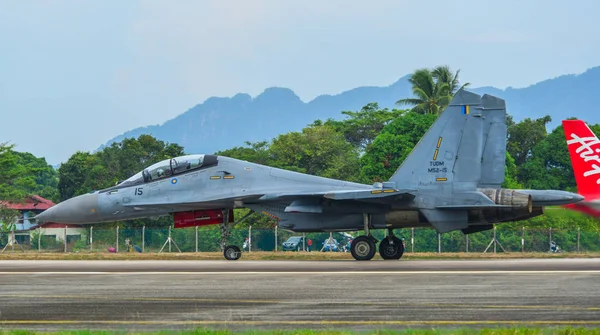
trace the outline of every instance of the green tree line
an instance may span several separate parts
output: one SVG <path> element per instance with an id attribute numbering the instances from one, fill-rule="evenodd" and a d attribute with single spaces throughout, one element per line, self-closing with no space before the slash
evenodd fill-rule
<path id="1" fill-rule="evenodd" d="M 7 208 L 6 202 L 21 202 L 26 196 L 35 194 L 54 201 L 58 200 L 58 191 L 57 187 L 59 179 L 58 173 L 52 166 L 48 165 L 44 158 L 38 158 L 29 153 L 19 152 L 14 150 L 14 145 L 6 143 L 0 143 L 0 231 L 11 230 L 13 227 L 13 220 L 19 216 L 18 212 Z"/>
<path id="2" fill-rule="evenodd" d="M 366 105 L 358 111 L 341 111 L 342 119 L 316 120 L 301 130 L 282 134 L 270 140 L 251 143 L 217 152 L 215 154 L 314 175 L 370 184 L 388 179 L 397 169 L 459 89 L 469 85 L 459 83 L 459 71 L 453 72 L 446 65 L 430 69 L 418 69 L 410 76 L 414 97 L 398 100 L 397 105 L 409 108 L 382 108 L 375 102 Z M 0 146 L 0 199 L 16 199 L 28 194 L 37 194 L 55 201 L 60 201 L 95 190 L 112 186 L 152 164 L 167 158 L 186 154 L 184 148 L 174 143 L 166 143 L 148 135 L 142 135 L 137 138 L 129 138 L 93 153 L 77 151 L 56 171 L 42 159 L 27 153 L 16 152 L 12 146 L 5 144 Z M 509 116 L 505 187 L 512 188 L 553 189 L 577 191 L 562 125 L 547 133 L 548 123 L 553 120 L 548 115 L 537 119 L 526 118 L 516 123 Z M 597 231 L 599 220 L 583 215 L 545 215 L 523 222 L 501 225 L 503 227 L 550 227 L 562 229 L 577 227 Z M 171 224 L 171 218 L 133 220 L 106 225 L 134 228 L 143 225 L 150 227 L 166 227 Z M 257 216 L 252 223 L 258 228 L 272 227 L 276 223 L 267 217 Z M 591 125 L 593 131 L 600 134 L 600 125 Z M 244 214 L 247 210 L 236 210 L 236 216 Z M 248 222 L 239 227 L 247 227 Z"/>

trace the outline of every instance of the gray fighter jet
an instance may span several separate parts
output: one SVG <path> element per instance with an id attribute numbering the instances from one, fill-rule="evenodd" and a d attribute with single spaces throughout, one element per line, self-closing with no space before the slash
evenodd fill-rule
<path id="1" fill-rule="evenodd" d="M 382 259 L 400 259 L 404 251 L 403 242 L 393 234 L 392 229 L 414 227 L 433 227 L 440 233 L 460 230 L 466 234 L 492 229 L 495 223 L 523 220 L 543 214 L 544 206 L 569 204 L 583 200 L 579 194 L 556 190 L 517 190 L 501 188 L 505 173 L 506 133 L 506 110 L 504 100 L 488 95 L 481 96 L 461 89 L 388 182 L 368 185 L 319 177 L 270 167 L 217 155 L 190 155 L 168 159 L 153 165 L 113 187 L 72 198 L 56 205 L 37 216 L 37 220 L 67 223 L 96 223 L 173 214 L 175 228 L 219 223 L 221 230 L 221 248 L 227 260 L 236 260 L 242 255 L 239 247 L 227 244 L 230 228 L 257 212 L 277 220 L 280 228 L 298 232 L 335 232 L 364 230 L 364 235 L 355 238 L 351 245 L 351 254 L 357 260 L 370 260 L 375 256 L 377 242 Z M 233 217 L 233 208 L 251 208 L 251 213 L 235 221 Z M 371 234 L 372 229 L 388 229 L 388 236 L 379 242 Z"/>

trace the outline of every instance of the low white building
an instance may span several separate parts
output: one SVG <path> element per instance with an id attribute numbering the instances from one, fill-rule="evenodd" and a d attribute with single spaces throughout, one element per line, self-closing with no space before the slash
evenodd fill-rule
<path id="1" fill-rule="evenodd" d="M 9 246 L 14 245 L 15 239 L 18 244 L 25 245 L 37 245 L 38 241 L 33 239 L 37 234 L 41 234 L 38 238 L 42 238 L 46 240 L 51 239 L 64 244 L 65 240 L 69 244 L 87 235 L 87 230 L 83 225 L 58 223 L 50 222 L 38 225 L 31 220 L 31 217 L 40 213 L 55 205 L 52 201 L 34 195 L 26 198 L 21 202 L 17 203 L 7 202 L 0 202 L 5 206 L 10 209 L 16 210 L 20 213 L 10 225 L 14 224 L 14 229 L 10 232 L 5 232 L 6 238 L 0 238 L 0 251 L 3 247 L 2 242 Z"/>

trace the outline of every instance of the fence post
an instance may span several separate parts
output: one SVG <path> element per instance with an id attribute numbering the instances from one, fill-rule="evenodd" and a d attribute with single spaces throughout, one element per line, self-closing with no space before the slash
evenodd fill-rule
<path id="1" fill-rule="evenodd" d="M 169 248 L 169 252 L 171 252 L 171 226 L 169 226 L 168 234 Z"/>
<path id="2" fill-rule="evenodd" d="M 550 227 L 549 230 L 549 246 L 552 241 L 552 227 Z"/>
<path id="3" fill-rule="evenodd" d="M 307 234 L 303 233 L 303 240 L 302 238 L 303 242 L 303 251 L 306 251 L 306 235 Z"/>
<path id="4" fill-rule="evenodd" d="M 42 235 L 41 227 L 38 227 L 38 252 L 41 252 L 41 233 Z"/>
<path id="5" fill-rule="evenodd" d="M 580 250 L 580 227 L 578 227 L 577 240 L 577 251 L 579 254 Z"/>
<path id="6" fill-rule="evenodd" d="M 119 250 L 119 226 L 117 226 L 116 229 L 116 252 L 120 251 Z"/>
<path id="7" fill-rule="evenodd" d="M 438 253 L 441 253 L 441 235 L 442 234 L 438 233 Z"/>
<path id="8" fill-rule="evenodd" d="M 195 226 L 195 252 L 198 253 L 198 226 Z"/>
<path id="9" fill-rule="evenodd" d="M 64 253 L 68 252 L 67 251 L 67 227 L 65 224 L 64 231 Z"/>
<path id="10" fill-rule="evenodd" d="M 277 252 L 278 238 L 277 234 L 278 232 L 278 225 L 275 225 L 275 252 Z"/>
<path id="11" fill-rule="evenodd" d="M 89 238 L 90 244 L 90 252 L 93 252 L 93 226 L 91 226 L 90 229 L 90 240 Z"/>
<path id="12" fill-rule="evenodd" d="M 414 253 L 414 228 L 415 227 L 411 228 L 411 253 Z"/>
<path id="13" fill-rule="evenodd" d="M 469 251 L 469 236 L 468 234 L 464 235 L 466 236 L 466 253 L 470 252 Z"/>
<path id="14" fill-rule="evenodd" d="M 9 236 L 11 247 L 11 251 L 14 251 L 14 244 L 17 243 L 15 233 L 15 225 L 13 225 L 11 229 L 10 238 Z"/>
<path id="15" fill-rule="evenodd" d="M 248 252 L 251 252 L 252 238 L 252 226 L 250 223 L 249 227 L 248 242 Z"/>
<path id="16" fill-rule="evenodd" d="M 494 255 L 496 252 L 496 248 L 497 250 L 496 243 L 497 245 L 496 232 L 496 227 L 494 224 L 493 231 L 494 247 Z"/>
<path id="17" fill-rule="evenodd" d="M 145 224 L 142 228 L 142 253 L 144 253 L 145 249 Z"/>
<path id="18" fill-rule="evenodd" d="M 522 230 L 522 237 L 521 241 L 522 247 L 522 253 L 524 253 L 524 242 L 525 232 L 525 228 L 523 225 Z"/>

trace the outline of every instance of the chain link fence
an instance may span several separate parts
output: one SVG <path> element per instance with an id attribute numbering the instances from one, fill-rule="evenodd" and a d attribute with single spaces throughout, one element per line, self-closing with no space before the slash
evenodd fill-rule
<path id="1" fill-rule="evenodd" d="M 0 252 L 30 250 L 44 252 L 180 252 L 219 252 L 220 231 L 217 226 L 185 228 L 181 229 L 163 228 L 115 228 L 91 227 L 82 228 L 59 228 L 9 232 L 0 232 Z M 404 240 L 406 252 L 429 252 L 433 253 L 454 252 L 550 252 L 552 241 L 564 252 L 600 252 L 600 232 L 577 229 L 527 228 L 518 229 L 501 228 L 465 235 L 459 231 L 441 234 L 430 228 L 397 229 L 394 234 Z M 229 244 L 238 245 L 246 251 L 283 251 L 283 244 L 291 237 L 292 244 L 286 244 L 286 250 L 309 251 L 330 251 L 349 252 L 349 243 L 353 236 L 359 236 L 363 232 L 337 233 L 296 233 L 276 228 L 268 229 L 249 228 L 232 229 Z M 374 230 L 373 235 L 380 240 L 385 237 L 386 230 Z M 313 243 L 309 248 L 309 240 Z"/>

